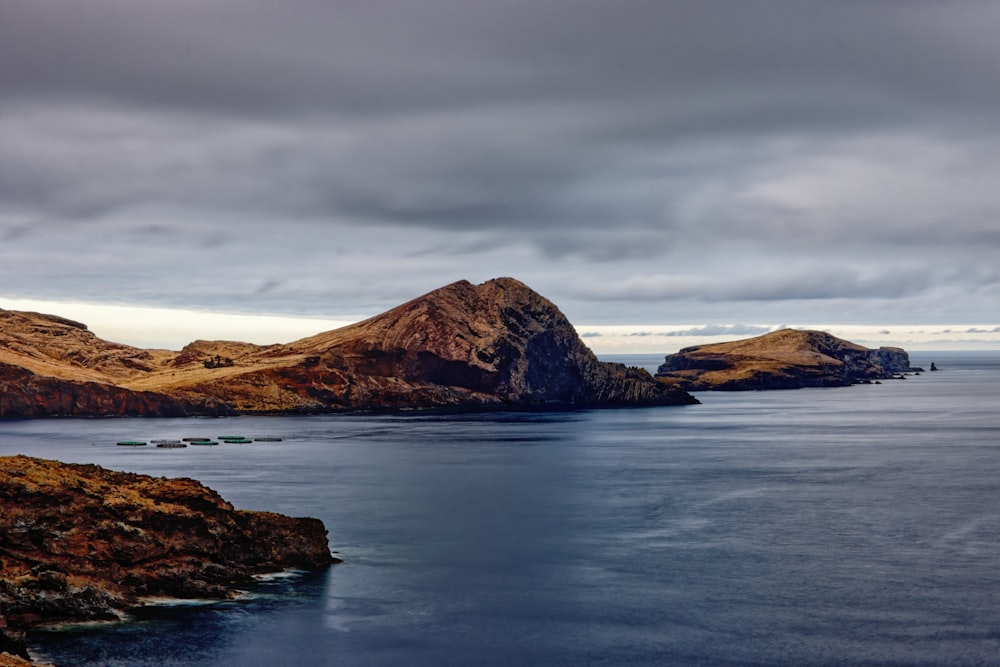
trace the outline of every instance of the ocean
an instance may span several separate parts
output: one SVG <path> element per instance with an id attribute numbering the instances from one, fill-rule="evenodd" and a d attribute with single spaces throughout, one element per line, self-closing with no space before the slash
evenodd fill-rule
<path id="1" fill-rule="evenodd" d="M 247 417 L 220 419 L 73 419 L 0 422 L 0 454 L 25 454 L 155 475 L 194 477 L 237 506 L 321 518 L 330 530 L 331 546 L 345 562 L 319 574 L 288 573 L 267 579 L 232 601 L 163 604 L 138 610 L 130 623 L 33 632 L 29 638 L 38 656 L 65 666 L 462 665 L 996 665 L 1000 653 L 1000 353 L 911 353 L 913 364 L 942 368 L 902 380 L 846 388 L 699 394 L 702 406 L 474 415 Z M 282 441 L 172 449 L 118 447 L 116 441 L 230 434 L 282 437 Z M 628 363 L 654 368 L 661 357 L 634 357 Z"/>

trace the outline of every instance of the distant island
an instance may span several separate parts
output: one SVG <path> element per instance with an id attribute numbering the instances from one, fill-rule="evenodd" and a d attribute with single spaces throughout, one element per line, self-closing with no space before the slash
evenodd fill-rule
<path id="1" fill-rule="evenodd" d="M 367 320 L 290 343 L 264 346 L 232 341 L 195 341 L 178 352 L 137 348 L 101 340 L 83 324 L 52 315 L 0 310 L 0 417 L 101 416 L 170 416 L 319 413 L 382 410 L 445 409 L 568 409 L 590 407 L 681 405 L 699 402 L 682 388 L 654 380 L 646 370 L 599 361 L 554 304 L 513 278 L 499 278 L 477 285 L 460 280 Z"/>
<path id="2" fill-rule="evenodd" d="M 784 329 L 753 338 L 729 342 L 689 347 L 667 357 L 656 373 L 656 380 L 690 391 L 733 391 L 845 386 L 902 377 L 907 373 L 921 372 L 923 368 L 911 367 L 907 352 L 901 348 L 889 347 L 869 349 L 820 331 Z"/>

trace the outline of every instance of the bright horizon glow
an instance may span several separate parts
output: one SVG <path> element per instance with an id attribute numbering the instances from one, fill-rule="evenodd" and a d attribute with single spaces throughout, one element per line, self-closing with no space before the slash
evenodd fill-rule
<path id="1" fill-rule="evenodd" d="M 264 345 L 289 342 L 360 321 L 364 317 L 322 318 L 267 314 L 226 313 L 181 309 L 84 303 L 12 298 L 0 298 L 0 308 L 45 313 L 83 322 L 99 338 L 136 347 L 176 350 L 195 340 L 232 340 Z M 820 330 L 867 347 L 901 347 L 909 351 L 930 350 L 1000 350 L 1000 324 L 938 324 L 870 325 L 810 323 L 754 324 L 668 324 L 574 325 L 586 344 L 597 354 L 669 354 L 685 347 L 747 338 L 783 328 Z"/>
<path id="2" fill-rule="evenodd" d="M 37 312 L 60 316 L 86 324 L 89 330 L 102 339 L 143 348 L 177 350 L 196 340 L 229 340 L 265 345 L 288 342 L 347 325 L 359 320 L 298 317 L 264 314 L 245 314 L 151 307 L 95 304 L 24 299 L 0 298 L 0 308 Z"/>
<path id="3" fill-rule="evenodd" d="M 869 348 L 888 347 L 900 347 L 909 352 L 926 351 L 1000 350 L 1000 325 L 948 324 L 867 325 L 816 323 L 789 323 L 785 324 L 729 325 L 643 325 L 576 326 L 587 345 L 598 354 L 669 354 L 690 346 L 718 343 L 755 337 L 771 331 L 788 328 L 824 331 L 837 337 Z M 708 333 L 693 335 L 688 332 L 695 330 L 715 331 L 731 326 L 732 333 Z"/>

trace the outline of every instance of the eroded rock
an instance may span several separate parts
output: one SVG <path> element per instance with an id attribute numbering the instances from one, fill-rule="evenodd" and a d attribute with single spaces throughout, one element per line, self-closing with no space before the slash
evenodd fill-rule
<path id="1" fill-rule="evenodd" d="M 67 464 L 22 456 L 0 457 L 0 605 L 3 624 L 15 630 L 50 623 L 119 619 L 121 612 L 147 596 L 186 598 L 225 598 L 232 595 L 233 586 L 251 583 L 254 575 L 289 568 L 315 569 L 333 563 L 324 526 L 318 519 L 288 517 L 272 513 L 237 510 L 210 489 L 191 479 L 169 479 L 107 470 L 94 465 Z"/>

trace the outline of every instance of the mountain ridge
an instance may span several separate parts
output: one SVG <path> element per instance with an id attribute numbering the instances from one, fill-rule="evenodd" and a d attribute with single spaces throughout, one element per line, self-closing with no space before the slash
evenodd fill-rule
<path id="1" fill-rule="evenodd" d="M 194 340 L 179 351 L 149 350 L 101 340 L 80 323 L 54 316 L 0 310 L 0 416 L 113 415 L 165 416 L 429 409 L 564 409 L 591 407 L 691 404 L 698 401 L 685 392 L 656 381 L 644 370 L 599 361 L 581 340 L 563 313 L 550 301 L 514 278 L 498 278 L 476 285 L 462 280 L 432 291 L 364 321 L 283 344 L 261 346 L 237 341 Z M 28 382 L 31 392 L 18 388 Z M 87 399 L 100 394 L 101 402 Z M 32 393 L 43 398 L 32 402 Z"/>

